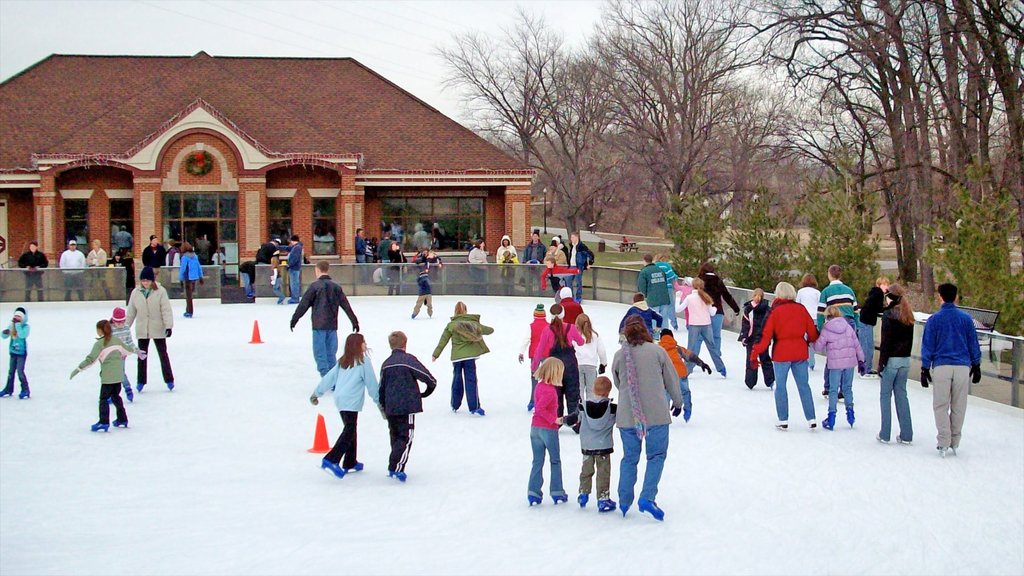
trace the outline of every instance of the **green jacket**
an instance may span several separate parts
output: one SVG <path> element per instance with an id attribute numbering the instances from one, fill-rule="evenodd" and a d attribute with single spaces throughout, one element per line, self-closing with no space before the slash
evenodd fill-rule
<path id="1" fill-rule="evenodd" d="M 638 280 L 637 291 L 643 293 L 648 305 L 653 308 L 673 303 L 668 288 L 665 272 L 653 263 L 644 267 L 639 273 Z"/>
<path id="2" fill-rule="evenodd" d="M 483 339 L 483 335 L 493 334 L 494 329 L 479 323 L 480 314 L 464 314 L 453 316 L 445 328 L 440 340 L 432 355 L 435 358 L 439 357 L 451 339 L 452 345 L 451 358 L 452 362 L 476 358 L 490 352 Z"/>
<path id="3" fill-rule="evenodd" d="M 130 353 L 118 338 L 112 337 L 109 343 L 105 343 L 101 336 L 96 341 L 88 356 L 78 367 L 79 370 L 84 370 L 95 362 L 100 361 L 100 376 L 102 384 L 120 384 L 125 373 L 124 368 L 124 357 Z"/>

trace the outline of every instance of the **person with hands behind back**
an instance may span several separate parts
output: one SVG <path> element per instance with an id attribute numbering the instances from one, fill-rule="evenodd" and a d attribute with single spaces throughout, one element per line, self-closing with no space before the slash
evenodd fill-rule
<path id="1" fill-rule="evenodd" d="M 406 352 L 407 338 L 403 331 L 389 333 L 388 341 L 393 354 L 382 364 L 379 391 L 379 400 L 382 414 L 388 422 L 391 444 L 391 451 L 388 470 L 390 477 L 404 483 L 407 478 L 405 470 L 412 444 L 415 425 L 415 414 L 423 411 L 422 399 L 432 394 L 436 387 L 436 380 L 416 357 Z M 417 381 L 425 384 L 427 388 L 421 393 Z"/>

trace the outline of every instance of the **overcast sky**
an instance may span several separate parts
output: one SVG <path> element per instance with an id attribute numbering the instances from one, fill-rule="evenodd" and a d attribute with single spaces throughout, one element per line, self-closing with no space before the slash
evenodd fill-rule
<path id="1" fill-rule="evenodd" d="M 549 2 L 425 1 L 265 1 L 185 0 L 91 1 L 0 0 L 0 80 L 5 80 L 52 54 L 147 55 L 192 55 L 202 50 L 214 56 L 295 56 L 355 58 L 457 121 L 464 118 L 457 95 L 443 89 L 441 81 L 446 71 L 436 49 L 449 43 L 453 34 L 474 30 L 496 35 L 513 20 L 517 5 L 542 15 L 574 45 L 581 44 L 599 18 L 601 5 L 598 1 Z"/>

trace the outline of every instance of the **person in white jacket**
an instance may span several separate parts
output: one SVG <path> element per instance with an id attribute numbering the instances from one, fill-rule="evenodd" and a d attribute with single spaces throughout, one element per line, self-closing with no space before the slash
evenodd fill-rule
<path id="1" fill-rule="evenodd" d="M 595 397 L 594 386 L 597 376 L 604 373 L 607 362 L 605 347 L 599 335 L 593 328 L 590 318 L 585 314 L 579 314 L 574 322 L 585 343 L 582 345 L 574 345 L 579 369 L 581 390 L 583 394 L 580 402 L 584 402 Z"/>
<path id="2" fill-rule="evenodd" d="M 140 285 L 134 289 L 129 298 L 127 309 L 126 326 L 135 325 L 138 348 L 147 354 L 150 340 L 154 341 L 160 360 L 163 378 L 168 390 L 173 390 L 175 386 L 173 374 L 167 350 L 166 339 L 172 337 L 173 317 L 170 302 L 166 290 L 155 281 L 155 274 L 152 268 L 147 266 L 140 272 Z M 147 382 L 147 361 L 146 356 L 139 354 L 136 390 L 141 393 Z"/>
<path id="3" fill-rule="evenodd" d="M 87 268 L 86 256 L 81 251 L 77 250 L 77 242 L 74 238 L 68 241 L 68 248 L 60 256 L 58 265 L 60 269 L 64 270 L 63 275 L 66 290 L 65 293 L 65 301 L 70 301 L 72 290 L 76 291 L 80 301 L 84 301 L 84 278 L 82 269 Z"/>
<path id="4" fill-rule="evenodd" d="M 803 276 L 801 283 L 801 287 L 797 293 L 796 301 L 805 307 L 812 320 L 817 320 L 817 314 L 820 297 L 820 292 L 816 278 L 813 274 L 808 273 Z M 809 351 L 808 360 L 808 367 L 813 370 L 815 367 L 815 352 L 812 344 L 808 344 Z"/>

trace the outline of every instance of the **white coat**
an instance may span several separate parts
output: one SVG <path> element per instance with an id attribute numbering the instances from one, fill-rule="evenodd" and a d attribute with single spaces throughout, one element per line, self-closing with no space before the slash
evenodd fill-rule
<path id="1" fill-rule="evenodd" d="M 147 298 L 143 293 L 141 286 L 135 288 L 128 299 L 126 325 L 131 326 L 138 320 L 135 326 L 137 339 L 160 339 L 165 338 L 166 330 L 173 328 L 173 315 L 167 291 L 157 283 Z"/>

